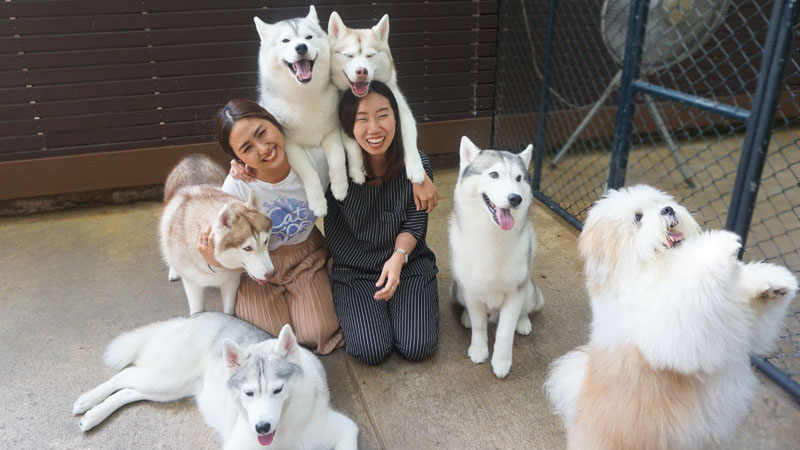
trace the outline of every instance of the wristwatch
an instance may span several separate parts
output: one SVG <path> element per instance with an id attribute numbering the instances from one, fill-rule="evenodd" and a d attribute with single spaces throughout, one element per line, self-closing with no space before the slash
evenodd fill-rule
<path id="1" fill-rule="evenodd" d="M 407 264 L 408 262 L 408 254 L 404 249 L 397 247 L 399 248 L 395 248 L 394 252 L 403 254 L 404 259 L 404 264 Z"/>

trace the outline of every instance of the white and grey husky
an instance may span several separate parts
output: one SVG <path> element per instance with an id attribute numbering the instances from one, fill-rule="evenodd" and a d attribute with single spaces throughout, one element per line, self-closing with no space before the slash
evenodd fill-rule
<path id="1" fill-rule="evenodd" d="M 276 340 L 265 332 L 232 316 L 213 312 L 207 312 L 187 318 L 179 318 L 147 325 L 121 335 L 111 342 L 105 353 L 105 361 L 108 366 L 122 370 L 107 381 L 80 396 L 73 405 L 73 414 L 84 414 L 79 426 L 84 432 L 94 427 L 123 405 L 142 400 L 165 402 L 193 396 L 203 418 L 220 436 L 225 450 L 259 449 L 267 445 L 271 449 L 356 449 L 358 429 L 351 419 L 329 408 L 329 394 L 324 369 L 318 358 L 298 344 L 290 326 L 285 324 Z"/>
<path id="2" fill-rule="evenodd" d="M 236 270 L 244 267 L 250 277 L 262 284 L 275 271 L 268 252 L 268 243 L 272 224 L 259 205 L 257 197 L 252 191 L 246 203 L 220 189 L 225 176 L 224 170 L 207 156 L 197 154 L 189 156 L 180 161 L 170 173 L 165 184 L 165 204 L 160 223 L 160 241 L 162 254 L 170 269 L 170 279 L 176 279 L 175 273 L 180 276 L 188 299 L 190 315 L 204 310 L 204 287 L 220 287 L 224 313 L 234 314 L 237 292 L 242 274 Z M 215 258 L 224 268 L 214 268 L 207 264 L 196 247 L 200 228 L 209 223 L 213 229 Z"/>
<path id="3" fill-rule="evenodd" d="M 309 207 L 316 216 L 324 216 L 327 211 L 324 189 L 307 153 L 323 148 L 328 165 L 332 193 L 339 201 L 345 198 L 348 186 L 345 153 L 342 143 L 337 110 L 339 95 L 330 78 L 330 48 L 328 36 L 320 26 L 314 6 L 310 6 L 308 16 L 268 24 L 254 16 L 254 21 L 260 37 L 259 68 L 260 92 L 259 103 L 275 116 L 286 132 L 286 151 L 289 162 L 303 182 L 308 197 Z"/>
<path id="4" fill-rule="evenodd" d="M 417 133 L 415 120 L 409 106 L 397 84 L 395 67 L 388 42 L 389 30 L 389 15 L 384 15 L 376 26 L 368 29 L 353 29 L 346 27 L 338 13 L 333 11 L 328 22 L 328 32 L 331 42 L 331 77 L 337 88 L 342 91 L 351 90 L 358 98 L 368 94 L 371 81 L 376 80 L 383 82 L 391 89 L 397 101 L 399 110 L 403 144 L 405 152 L 404 159 L 408 179 L 417 184 L 424 180 L 425 174 L 417 146 Z M 342 140 L 346 149 L 352 178 L 357 182 L 353 169 L 363 167 L 363 158 L 356 142 L 342 133 Z"/>
<path id="5" fill-rule="evenodd" d="M 460 164 L 459 175 L 453 197 L 454 205 L 449 228 L 452 272 L 454 280 L 453 295 L 466 308 L 461 317 L 462 325 L 473 330 L 468 355 L 474 363 L 483 363 L 488 357 L 487 315 L 491 314 L 498 322 L 491 364 L 495 375 L 500 378 L 505 377 L 511 369 L 514 332 L 527 336 L 532 328 L 528 314 L 541 308 L 544 302 L 542 294 L 531 279 L 531 269 L 536 246 L 533 226 L 529 217 L 532 195 L 528 169 L 532 153 L 530 145 L 518 155 L 505 151 L 481 150 L 466 137 L 462 137 L 460 148 Z"/>

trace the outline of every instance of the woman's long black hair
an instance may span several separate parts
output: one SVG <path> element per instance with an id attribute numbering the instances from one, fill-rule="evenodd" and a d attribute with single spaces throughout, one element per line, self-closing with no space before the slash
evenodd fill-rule
<path id="1" fill-rule="evenodd" d="M 254 101 L 246 99 L 232 99 L 217 112 L 215 123 L 215 133 L 218 143 L 226 154 L 237 161 L 241 161 L 232 148 L 229 141 L 231 129 L 238 120 L 245 118 L 258 118 L 266 120 L 273 124 L 281 133 L 285 135 L 283 128 L 274 116 L 264 108 Z"/>

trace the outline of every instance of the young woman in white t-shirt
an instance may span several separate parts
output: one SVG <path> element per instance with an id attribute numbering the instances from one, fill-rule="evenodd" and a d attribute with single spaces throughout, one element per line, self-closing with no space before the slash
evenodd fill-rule
<path id="1" fill-rule="evenodd" d="M 269 246 L 270 254 L 276 273 L 262 286 L 247 277 L 243 277 L 238 291 L 235 313 L 239 317 L 277 336 L 284 323 L 291 324 L 299 342 L 313 349 L 320 354 L 327 354 L 344 343 L 334 307 L 326 264 L 329 255 L 324 238 L 315 224 L 316 218 L 309 208 L 302 182 L 289 165 L 285 152 L 285 141 L 282 127 L 271 114 L 255 102 L 242 99 L 233 99 L 218 112 L 216 120 L 216 134 L 218 142 L 227 155 L 245 166 L 254 179 L 249 182 L 238 180 L 228 175 L 222 187 L 224 191 L 246 200 L 251 189 L 257 194 L 265 213 L 273 222 Z M 198 248 L 211 266 L 217 265 L 213 255 L 213 239 L 209 239 L 210 228 L 206 227 L 200 234 Z M 321 174 L 327 174 L 327 167 L 316 167 Z M 312 162 L 324 165 L 324 156 Z M 325 186 L 328 180 L 321 180 Z"/>

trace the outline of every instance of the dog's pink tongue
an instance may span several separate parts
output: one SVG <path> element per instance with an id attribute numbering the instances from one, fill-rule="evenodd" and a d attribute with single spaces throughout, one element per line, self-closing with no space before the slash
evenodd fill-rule
<path id="1" fill-rule="evenodd" d="M 267 446 L 271 444 L 273 440 L 274 436 L 274 432 L 273 432 L 266 435 L 258 435 L 258 440 L 260 445 L 265 446 Z"/>
<path id="2" fill-rule="evenodd" d="M 302 60 L 295 63 L 296 73 L 299 80 L 303 81 L 311 79 L 312 75 L 310 68 L 310 62 L 307 60 Z"/>
<path id="3" fill-rule="evenodd" d="M 509 209 L 497 208 L 495 214 L 497 220 L 502 230 L 511 230 L 514 225 L 514 220 L 511 214 Z"/>

